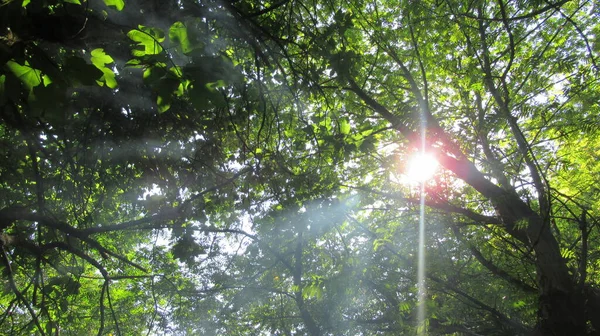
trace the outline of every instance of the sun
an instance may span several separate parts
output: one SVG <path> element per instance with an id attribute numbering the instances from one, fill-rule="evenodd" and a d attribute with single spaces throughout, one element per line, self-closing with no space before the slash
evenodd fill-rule
<path id="1" fill-rule="evenodd" d="M 418 153 L 409 158 L 406 173 L 408 180 L 414 182 L 425 182 L 433 177 L 436 172 L 438 168 L 439 164 L 437 160 L 432 154 L 426 153 Z"/>

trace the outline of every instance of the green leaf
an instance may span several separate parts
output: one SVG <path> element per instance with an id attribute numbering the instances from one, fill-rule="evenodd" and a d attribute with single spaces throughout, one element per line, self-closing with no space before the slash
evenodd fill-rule
<path id="1" fill-rule="evenodd" d="M 193 263 L 195 257 L 206 253 L 205 248 L 196 242 L 193 237 L 187 236 L 183 236 L 175 242 L 171 250 L 173 256 L 183 262 L 189 263 L 188 265 Z"/>
<path id="2" fill-rule="evenodd" d="M 83 85 L 94 85 L 104 75 L 103 71 L 94 64 L 89 64 L 83 59 L 79 57 L 68 57 L 65 62 L 65 66 L 66 72 L 70 78 Z"/>
<path id="3" fill-rule="evenodd" d="M 149 85 L 153 85 L 166 75 L 167 72 L 163 66 L 153 66 L 146 68 L 143 73 L 143 79 L 145 83 Z"/>
<path id="4" fill-rule="evenodd" d="M 172 100 L 170 96 L 160 96 L 160 94 L 157 98 L 157 103 L 158 109 L 160 113 L 163 113 L 169 110 L 171 105 Z"/>
<path id="5" fill-rule="evenodd" d="M 572 250 L 568 248 L 561 248 L 561 256 L 565 259 L 573 259 L 575 256 L 575 252 Z"/>
<path id="6" fill-rule="evenodd" d="M 103 80 L 104 82 L 109 88 L 114 89 L 118 86 L 118 84 L 115 77 L 115 74 L 111 69 L 107 68 L 103 68 L 101 69 L 104 74 L 104 76 L 99 80 L 101 81 Z"/>
<path id="7" fill-rule="evenodd" d="M 176 79 L 168 77 L 162 77 L 156 84 L 154 88 L 157 94 L 157 102 L 158 108 L 160 113 L 166 112 L 170 108 L 172 101 L 172 97 L 174 93 L 178 88 L 180 86 L 180 82 Z"/>
<path id="8" fill-rule="evenodd" d="M 371 138 L 367 138 L 363 141 L 360 144 L 358 149 L 366 153 L 373 152 L 371 151 L 375 150 L 375 141 L 374 139 L 370 137 Z"/>
<path id="9" fill-rule="evenodd" d="M 349 121 L 345 119 L 342 119 L 340 122 L 340 130 L 341 134 L 346 135 L 350 133 L 351 127 Z"/>
<path id="10" fill-rule="evenodd" d="M 404 302 L 403 303 L 399 305 L 399 308 L 400 312 L 405 313 L 409 313 L 412 308 L 409 302 Z"/>
<path id="11" fill-rule="evenodd" d="M 123 0 L 104 0 L 105 5 L 110 7 L 114 7 L 119 11 L 121 11 L 124 7 L 125 4 Z"/>
<path id="12" fill-rule="evenodd" d="M 373 250 L 376 251 L 380 250 L 383 247 L 392 242 L 388 239 L 380 238 L 379 239 L 375 239 L 373 243 Z"/>
<path id="13" fill-rule="evenodd" d="M 165 36 L 161 29 L 154 28 L 150 28 L 140 25 L 138 29 L 134 29 L 128 32 L 127 36 L 133 41 L 138 43 L 138 49 L 132 50 L 133 56 L 139 57 L 147 55 L 155 55 L 160 53 L 164 51 L 160 43 L 164 42 Z"/>
<path id="14" fill-rule="evenodd" d="M 98 48 L 91 51 L 91 62 L 99 68 L 103 67 L 107 64 L 113 63 L 114 62 L 113 58 L 109 55 L 106 54 L 102 48 Z"/>
<path id="15" fill-rule="evenodd" d="M 114 71 L 106 66 L 106 65 L 114 62 L 113 58 L 109 55 L 106 54 L 102 48 L 98 48 L 91 51 L 91 61 L 104 75 L 98 80 L 98 84 L 101 85 L 106 84 L 106 86 L 112 89 L 117 88 L 118 84 L 116 80 Z"/>
<path id="16" fill-rule="evenodd" d="M 189 38 L 187 28 L 182 22 L 176 22 L 169 28 L 169 38 L 172 43 L 176 43 L 180 46 L 183 53 L 186 54 L 190 52 L 194 49 Z"/>
<path id="17" fill-rule="evenodd" d="M 522 300 L 521 300 L 514 302 L 513 305 L 514 308 L 522 308 L 526 306 L 526 303 Z"/>
<path id="18" fill-rule="evenodd" d="M 189 81 L 185 81 L 185 82 L 180 83 L 177 88 L 174 92 L 175 95 L 179 97 L 182 97 L 186 91 L 186 87 L 189 86 Z"/>
<path id="19" fill-rule="evenodd" d="M 223 88 L 227 86 L 226 82 L 223 80 L 221 79 L 214 82 L 208 83 L 206 85 L 207 89 L 212 92 L 216 92 L 218 88 Z"/>
<path id="20" fill-rule="evenodd" d="M 38 70 L 31 67 L 26 60 L 24 65 L 23 65 L 11 60 L 6 63 L 6 65 L 15 76 L 24 84 L 26 88 L 30 90 L 35 87 L 42 83 L 41 71 Z"/>

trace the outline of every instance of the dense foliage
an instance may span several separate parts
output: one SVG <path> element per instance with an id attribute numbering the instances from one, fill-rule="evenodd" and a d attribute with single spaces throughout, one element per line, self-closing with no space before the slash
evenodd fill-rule
<path id="1" fill-rule="evenodd" d="M 0 271 L 0 334 L 79 335 L 187 334 L 192 335 L 513 335 L 600 335 L 600 190 L 598 186 L 600 146 L 599 6 L 590 0 L 421 0 L 298 0 L 264 1 L 180 0 L 4 0 L 0 6 Z M 406 176 L 410 157 L 423 150 L 434 155 L 440 165 L 435 175 L 420 186 Z M 426 221 L 425 321 L 418 321 L 417 255 L 420 217 Z"/>

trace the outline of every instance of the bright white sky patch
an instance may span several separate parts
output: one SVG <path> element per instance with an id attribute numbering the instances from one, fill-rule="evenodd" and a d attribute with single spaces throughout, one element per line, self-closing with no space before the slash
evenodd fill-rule
<path id="1" fill-rule="evenodd" d="M 409 181 L 414 182 L 424 182 L 431 178 L 436 173 L 439 163 L 433 155 L 426 153 L 419 153 L 414 155 L 409 159 L 407 168 L 406 175 Z"/>

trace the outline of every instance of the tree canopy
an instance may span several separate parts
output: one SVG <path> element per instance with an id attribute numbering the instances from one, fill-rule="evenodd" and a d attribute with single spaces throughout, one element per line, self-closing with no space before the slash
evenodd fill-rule
<path id="1" fill-rule="evenodd" d="M 470 335 L 600 335 L 600 85 L 599 80 L 600 14 L 597 2 L 586 0 L 280 0 L 274 1 L 228 0 L 4 0 L 0 5 L 0 283 L 0 334 L 12 335 Z M 420 182 L 411 179 L 408 168 L 416 154 L 424 152 L 435 159 L 432 176 Z M 424 291 L 418 290 L 419 222 L 425 225 Z M 419 306 L 426 312 L 420 321 Z"/>

